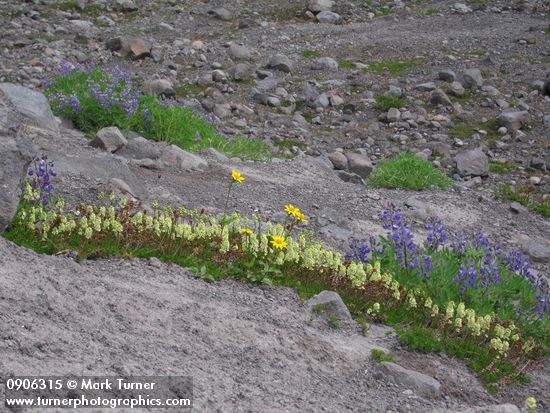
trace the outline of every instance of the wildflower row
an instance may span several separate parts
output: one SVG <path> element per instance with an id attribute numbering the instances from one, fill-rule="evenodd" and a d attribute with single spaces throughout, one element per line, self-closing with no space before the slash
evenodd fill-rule
<path id="1" fill-rule="evenodd" d="M 306 221 L 304 213 L 292 204 L 284 205 L 288 217 L 283 224 L 266 223 L 258 217 L 248 218 L 235 213 L 219 217 L 209 216 L 199 211 L 167 207 L 161 209 L 156 203 L 150 212 L 145 211 L 140 204 L 124 199 L 116 200 L 113 194 L 107 199 L 102 195 L 97 205 L 82 205 L 67 212 L 61 199 L 46 205 L 41 200 L 40 190 L 33 188 L 29 180 L 26 185 L 21 207 L 12 227 L 6 235 L 10 239 L 44 252 L 53 253 L 70 248 L 76 250 L 84 257 L 91 255 L 154 256 L 196 269 L 197 274 L 207 277 L 216 271 L 219 276 L 230 275 L 252 281 L 285 285 L 315 285 L 339 291 L 355 313 L 374 320 L 383 321 L 392 314 L 400 314 L 410 324 L 430 328 L 440 337 L 455 340 L 466 340 L 488 356 L 481 369 L 498 370 L 500 364 L 516 367 L 528 364 L 538 344 L 532 337 L 526 337 L 513 321 L 500 319 L 495 313 L 481 314 L 461 302 L 448 301 L 441 306 L 421 288 L 407 288 L 388 271 L 383 271 L 381 261 L 372 259 L 367 262 L 349 259 L 313 239 L 307 231 L 299 231 Z M 232 171 L 228 197 L 234 184 L 241 184 L 245 178 L 236 171 Z"/>

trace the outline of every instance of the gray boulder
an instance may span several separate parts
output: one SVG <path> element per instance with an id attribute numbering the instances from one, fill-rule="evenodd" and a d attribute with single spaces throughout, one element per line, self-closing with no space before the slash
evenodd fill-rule
<path id="1" fill-rule="evenodd" d="M 115 7 L 118 11 L 125 12 L 131 12 L 136 11 L 139 9 L 138 8 L 133 0 L 115 0 Z"/>
<path id="2" fill-rule="evenodd" d="M 232 13 L 226 9 L 224 8 L 217 8 L 208 11 L 208 14 L 220 20 L 226 21 L 230 21 L 233 17 Z"/>
<path id="3" fill-rule="evenodd" d="M 121 36 L 108 40 L 106 44 L 107 49 L 118 52 L 123 56 L 136 60 L 151 56 L 152 47 L 152 43 L 143 38 L 131 36 Z"/>
<path id="4" fill-rule="evenodd" d="M 314 13 L 317 13 L 325 11 L 331 11 L 332 8 L 334 4 L 334 0 L 310 0 L 308 4 L 308 10 L 309 10 Z"/>
<path id="5" fill-rule="evenodd" d="M 464 71 L 463 75 L 464 85 L 467 89 L 480 88 L 483 84 L 483 78 L 480 70 L 476 68 L 471 68 L 473 69 L 468 69 Z"/>
<path id="6" fill-rule="evenodd" d="M 455 160 L 458 173 L 462 176 L 487 176 L 489 171 L 489 165 L 487 157 L 481 148 L 476 148 L 456 155 Z"/>
<path id="7" fill-rule="evenodd" d="M 460 82 L 454 81 L 449 85 L 448 89 L 448 93 L 454 96 L 460 97 L 465 95 L 465 89 L 463 86 Z"/>
<path id="8" fill-rule="evenodd" d="M 394 363 L 388 362 L 382 362 L 378 367 L 378 375 L 384 377 L 397 384 L 405 388 L 413 391 L 422 397 L 431 398 L 439 397 L 441 386 L 439 382 L 433 378 L 422 373 L 404 368 Z"/>
<path id="9" fill-rule="evenodd" d="M 433 105 L 437 105 L 452 106 L 452 102 L 445 92 L 441 89 L 437 88 L 431 92 L 430 97 L 430 101 Z"/>
<path id="10" fill-rule="evenodd" d="M 512 131 L 521 129 L 525 123 L 530 121 L 531 119 L 529 112 L 525 111 L 513 111 L 509 112 L 504 112 L 498 117 L 499 125 L 507 128 L 507 129 Z"/>
<path id="11" fill-rule="evenodd" d="M 316 60 L 310 67 L 314 70 L 334 70 L 338 69 L 339 66 L 337 61 L 332 58 L 328 57 L 321 57 Z"/>
<path id="12" fill-rule="evenodd" d="M 21 193 L 21 188 L 26 175 L 28 166 L 35 155 L 35 148 L 31 143 L 25 140 L 27 133 L 21 133 L 25 123 L 25 114 L 18 113 L 17 109 L 5 93 L 0 90 L 0 152 L 2 155 L 0 158 L 0 233 L 4 231 L 11 222 L 18 206 Z"/>
<path id="13" fill-rule="evenodd" d="M 161 153 L 161 149 L 159 146 L 163 144 L 153 142 L 141 136 L 138 136 L 128 140 L 127 144 L 121 149 L 116 154 L 132 159 L 152 159 L 152 160 L 160 158 Z"/>
<path id="14" fill-rule="evenodd" d="M 331 11 L 322 11 L 316 15 L 316 18 L 319 23 L 323 23 L 334 24 L 338 23 L 341 19 L 340 15 Z"/>
<path id="15" fill-rule="evenodd" d="M 232 43 L 229 48 L 228 52 L 230 56 L 233 60 L 247 60 L 251 58 L 252 57 L 252 53 L 251 52 L 246 46 L 240 45 L 236 43 Z"/>
<path id="16" fill-rule="evenodd" d="M 0 83 L 0 90 L 4 96 L 1 98 L 7 100 L 24 119 L 24 123 L 31 126 L 59 133 L 59 126 L 52 112 L 47 98 L 41 93 L 16 84 L 6 83 Z"/>
<path id="17" fill-rule="evenodd" d="M 161 155 L 161 160 L 166 167 L 181 169 L 189 171 L 190 170 L 201 170 L 207 167 L 208 163 L 203 159 L 197 155 L 188 152 L 175 145 L 170 145 L 165 148 Z"/>
<path id="18" fill-rule="evenodd" d="M 0 233 L 4 231 L 11 222 L 18 206 L 21 193 L 21 188 L 29 165 L 32 159 L 32 152 L 28 146 L 15 139 L 14 136 L 6 136 L 2 134 L 0 137 L 0 153 L 2 153 L 2 157 L 0 157 Z"/>
<path id="19" fill-rule="evenodd" d="M 370 160 L 367 156 L 359 153 L 351 152 L 347 152 L 345 155 L 348 161 L 348 168 L 349 172 L 354 173 L 358 175 L 364 179 L 370 175 L 373 170 L 373 165 Z"/>
<path id="20" fill-rule="evenodd" d="M 393 122 L 397 122 L 400 120 L 401 116 L 399 109 L 395 108 L 390 108 L 387 113 L 386 116 L 387 121 L 391 123 Z"/>
<path id="21" fill-rule="evenodd" d="M 127 143 L 126 139 L 121 132 L 117 127 L 108 127 L 99 130 L 96 135 L 94 139 L 89 143 L 90 146 L 104 150 L 113 153 L 124 147 Z"/>
<path id="22" fill-rule="evenodd" d="M 456 75 L 454 71 L 450 69 L 446 69 L 439 71 L 438 76 L 440 80 L 448 82 L 454 82 L 456 79 Z"/>
<path id="23" fill-rule="evenodd" d="M 239 63 L 231 67 L 228 71 L 229 76 L 234 80 L 239 81 L 247 80 L 252 79 L 252 67 L 245 63 Z"/>
<path id="24" fill-rule="evenodd" d="M 175 92 L 173 88 L 172 82 L 166 79 L 156 79 L 149 81 L 145 82 L 142 87 L 142 91 L 146 94 L 160 96 L 175 97 Z"/>
<path id="25" fill-rule="evenodd" d="M 339 295 L 339 294 L 333 291 L 323 291 L 310 299 L 305 304 L 310 311 L 330 317 L 336 318 L 340 323 L 348 323 L 352 321 L 351 315 L 347 307 Z"/>
<path id="26" fill-rule="evenodd" d="M 289 58 L 286 56 L 281 54 L 277 54 L 271 57 L 268 67 L 269 68 L 281 71 L 286 73 L 290 73 L 293 71 L 293 67 L 291 62 Z"/>
<path id="27" fill-rule="evenodd" d="M 328 157 L 331 162 L 336 170 L 346 170 L 348 165 L 348 161 L 346 156 L 341 152 L 337 151 L 334 152 L 328 155 Z"/>

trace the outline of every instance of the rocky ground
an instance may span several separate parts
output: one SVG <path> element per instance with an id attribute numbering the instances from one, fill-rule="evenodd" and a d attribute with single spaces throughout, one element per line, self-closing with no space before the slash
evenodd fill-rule
<path id="1" fill-rule="evenodd" d="M 350 238 L 364 239 L 383 232 L 377 218 L 380 209 L 394 204 L 408 213 L 419 233 L 429 219 L 441 219 L 455 231 L 480 229 L 507 247 L 525 250 L 535 262 L 536 270 L 548 275 L 550 226 L 547 218 L 493 197 L 493 187 L 502 183 L 523 183 L 543 194 L 549 191 L 550 84 L 546 83 L 550 61 L 549 9 L 547 1 L 334 1 L 276 1 L 73 1 L 0 1 L 0 80 L 39 90 L 63 62 L 119 64 L 152 92 L 175 95 L 200 104 L 216 121 L 220 131 L 230 136 L 237 133 L 268 142 L 275 150 L 295 158 L 260 163 L 229 159 L 211 150 L 192 158 L 161 143 L 150 143 L 128 133 L 123 147 L 114 153 L 90 147 L 88 137 L 53 118 L 41 96 L 10 86 L 0 86 L 0 127 L 6 171 L 34 151 L 55 160 L 59 175 L 55 190 L 71 204 L 96 199 L 98 192 L 112 190 L 143 200 L 222 211 L 228 172 L 236 167 L 248 180 L 236 189 L 229 208 L 279 219 L 282 206 L 291 201 L 304 209 L 317 236 L 344 251 Z M 196 380 L 196 411 L 439 411 L 446 408 L 461 412 L 472 406 L 522 402 L 532 394 L 548 409 L 548 364 L 533 372 L 531 384 L 516 385 L 497 395 L 489 395 L 462 363 L 444 357 L 409 354 L 380 326 L 374 326 L 364 338 L 353 323 L 339 331 L 310 323 L 311 314 L 292 290 L 259 287 L 230 282 L 209 285 L 193 279 L 184 270 L 149 262 L 111 260 L 77 263 L 65 257 L 43 257 L 0 240 L 0 373 L 172 374 L 191 372 Z M 405 149 L 413 150 L 452 176 L 456 183 L 447 191 L 368 190 L 362 183 L 379 161 Z M 395 384 L 397 373 L 383 370 L 368 357 L 373 346 L 395 351 L 400 365 L 436 378 L 442 386 L 436 389 L 424 376 Z M 377 95 L 401 97 L 404 107 L 382 110 L 375 105 Z M 488 171 L 489 162 L 506 159 L 511 167 L 501 172 Z M 1 211 L 7 211 L 15 198 L 5 191 L 0 197 Z M 7 186 L 21 178 L 0 174 Z M 516 411 L 510 406 L 495 408 L 494 412 Z"/>

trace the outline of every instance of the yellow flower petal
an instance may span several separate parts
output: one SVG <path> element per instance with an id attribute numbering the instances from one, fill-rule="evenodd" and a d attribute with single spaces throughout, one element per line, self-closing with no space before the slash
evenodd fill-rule
<path id="1" fill-rule="evenodd" d="M 242 174 L 237 171 L 233 169 L 231 172 L 232 177 L 233 181 L 240 183 L 244 181 L 245 179 L 245 178 Z"/>
<path id="2" fill-rule="evenodd" d="M 288 245 L 284 237 L 273 235 L 275 236 L 272 236 L 271 244 L 276 248 L 281 250 L 285 248 Z"/>

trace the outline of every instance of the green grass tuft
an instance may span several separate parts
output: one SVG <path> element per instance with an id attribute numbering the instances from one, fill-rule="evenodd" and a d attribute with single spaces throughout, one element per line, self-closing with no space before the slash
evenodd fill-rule
<path id="1" fill-rule="evenodd" d="M 440 12 L 440 10 L 436 8 L 429 8 L 423 13 L 427 16 L 432 16 Z"/>
<path id="2" fill-rule="evenodd" d="M 307 49 L 301 51 L 301 55 L 306 58 L 314 58 L 321 57 L 321 53 L 319 51 L 313 50 L 307 50 Z"/>
<path id="3" fill-rule="evenodd" d="M 376 361 L 380 363 L 381 362 L 394 362 L 394 354 L 395 353 L 391 352 L 387 354 L 382 350 L 378 349 L 372 349 L 371 352 L 371 357 Z"/>
<path id="4" fill-rule="evenodd" d="M 486 138 L 488 142 L 492 142 L 499 139 L 498 128 L 499 128 L 499 124 L 497 119 L 492 119 L 484 123 L 478 122 L 464 123 L 460 123 L 456 124 L 454 128 L 450 130 L 449 134 L 450 136 L 459 138 L 463 140 L 467 140 L 471 139 L 474 134 L 479 130 L 483 130 L 487 132 Z"/>
<path id="5" fill-rule="evenodd" d="M 444 344 L 437 338 L 433 329 L 431 329 L 419 326 L 413 326 L 400 334 L 399 337 L 401 343 L 407 346 L 411 350 L 423 352 L 439 352 L 444 351 Z"/>
<path id="6" fill-rule="evenodd" d="M 447 188 L 453 182 L 429 162 L 418 157 L 411 152 L 407 151 L 390 160 L 378 164 L 374 172 L 369 176 L 367 185 L 374 188 L 387 188 L 392 189 L 399 188 L 403 189 L 420 190 L 434 187 L 443 188 Z"/>
<path id="7" fill-rule="evenodd" d="M 386 112 L 392 108 L 400 109 L 405 105 L 405 101 L 401 98 L 393 96 L 380 95 L 375 97 L 376 103 L 375 108 L 382 112 Z"/>
<path id="8" fill-rule="evenodd" d="M 515 201 L 532 210 L 541 214 L 546 217 L 550 217 L 550 197 L 537 191 L 534 187 L 524 186 L 521 185 L 514 187 L 508 184 L 503 184 L 496 188 L 494 192 L 495 196 L 502 199 L 513 201 Z"/>
<path id="9" fill-rule="evenodd" d="M 366 63 L 368 66 L 362 70 L 367 73 L 388 73 L 394 76 L 402 76 L 406 74 L 410 70 L 413 68 L 417 60 L 418 59 L 407 59 L 409 60 L 399 61 L 395 60 L 377 61 Z"/>
<path id="10" fill-rule="evenodd" d="M 353 69 L 357 67 L 357 66 L 354 62 L 344 59 L 342 59 L 338 61 L 338 63 L 339 67 L 345 69 Z"/>

